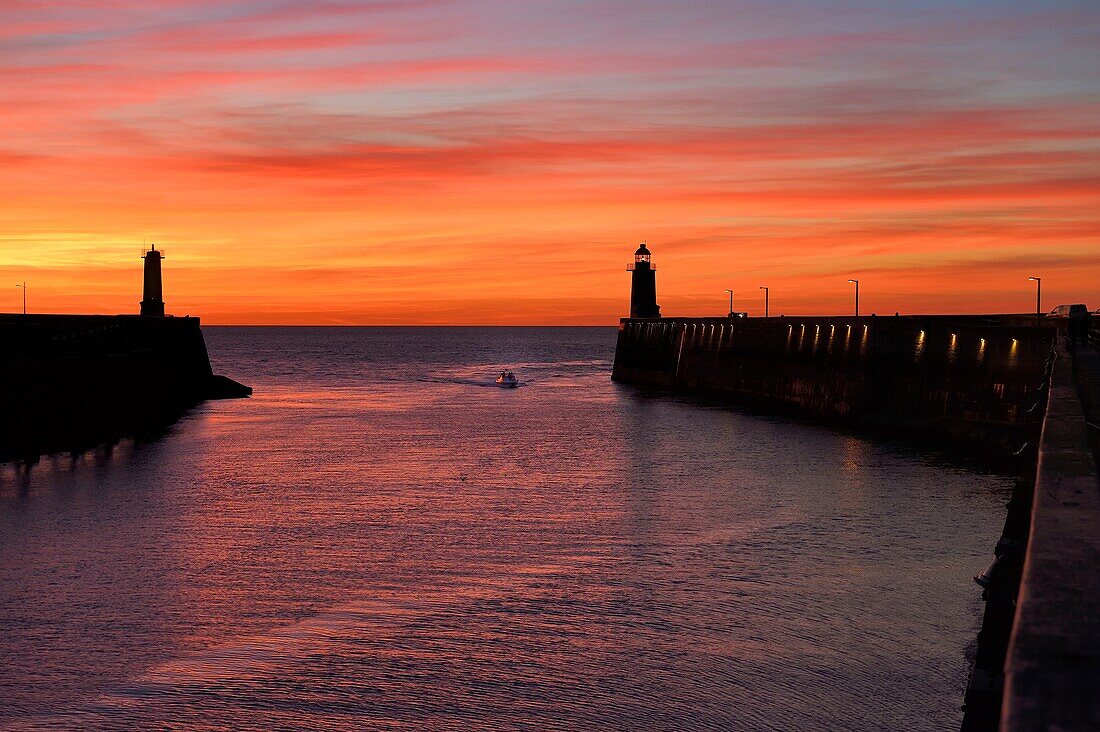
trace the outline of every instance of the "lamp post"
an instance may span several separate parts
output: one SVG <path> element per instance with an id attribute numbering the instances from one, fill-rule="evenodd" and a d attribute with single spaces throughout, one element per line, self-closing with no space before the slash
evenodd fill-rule
<path id="1" fill-rule="evenodd" d="M 849 279 L 848 282 L 855 285 L 855 316 L 858 317 L 859 315 L 859 280 L 855 279 Z"/>
<path id="2" fill-rule="evenodd" d="M 23 311 L 23 315 L 26 315 L 26 285 L 25 280 L 23 283 L 15 285 L 16 287 L 22 289 Z"/>
<path id="3" fill-rule="evenodd" d="M 1041 317 L 1042 312 L 1041 307 L 1041 277 L 1030 276 L 1027 280 L 1036 282 L 1036 313 L 1037 317 Z"/>
<path id="4" fill-rule="evenodd" d="M 733 317 L 733 303 L 734 291 L 731 289 L 725 289 L 724 291 L 729 294 L 729 317 Z"/>
<path id="5" fill-rule="evenodd" d="M 760 289 L 764 290 L 765 294 L 765 318 L 769 317 L 769 288 L 766 286 L 760 286 L 759 290 Z"/>

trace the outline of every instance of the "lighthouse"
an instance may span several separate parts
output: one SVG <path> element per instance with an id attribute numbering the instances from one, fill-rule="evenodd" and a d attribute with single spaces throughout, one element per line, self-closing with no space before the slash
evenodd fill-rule
<path id="1" fill-rule="evenodd" d="M 660 309 L 656 301 L 655 270 L 651 263 L 651 255 L 644 241 L 636 251 L 634 257 L 634 262 L 626 268 L 632 273 L 630 318 L 660 318 Z"/>
<path id="2" fill-rule="evenodd" d="M 164 317 L 164 305 L 162 293 L 161 261 L 164 256 L 163 252 L 155 249 L 154 244 L 149 251 L 143 252 L 142 257 L 144 261 L 144 277 L 143 298 L 140 304 L 140 315 Z"/>

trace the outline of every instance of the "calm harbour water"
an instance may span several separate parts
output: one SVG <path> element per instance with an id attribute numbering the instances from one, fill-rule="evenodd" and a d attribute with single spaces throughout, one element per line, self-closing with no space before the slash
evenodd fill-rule
<path id="1" fill-rule="evenodd" d="M 808 425 L 744 414 L 610 383 L 615 329 L 433 328 L 210 328 L 205 331 L 215 370 L 256 387 L 253 399 L 206 403 L 157 438 L 83 456 L 45 459 L 28 472 L 0 469 L 0 729 L 639 729 L 956 729 L 982 605 L 971 576 L 986 564 L 1001 527 L 1011 480 L 942 465 L 931 455 Z M 491 387 L 496 371 L 509 365 L 525 383 L 516 391 Z"/>

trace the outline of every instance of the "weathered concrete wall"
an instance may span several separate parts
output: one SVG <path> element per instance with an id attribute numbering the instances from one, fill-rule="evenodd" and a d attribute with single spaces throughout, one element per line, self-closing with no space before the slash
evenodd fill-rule
<path id="1" fill-rule="evenodd" d="M 752 319 L 709 318 L 645 320 L 621 320 L 612 379 L 619 382 L 676 389 L 728 399 L 741 404 L 890 427 L 920 429 L 932 427 L 949 433 L 960 428 L 1010 434 L 1033 409 L 1053 338 L 1053 330 L 1032 316 L 965 316 L 887 317 L 756 318 Z"/>
<path id="2" fill-rule="evenodd" d="M 0 423 L 0 459 L 29 457 L 54 450 L 76 449 L 169 422 L 185 409 L 209 397 L 246 395 L 250 390 L 222 377 L 213 376 L 199 322 L 196 318 L 157 318 L 128 316 L 0 315 L 0 409 L 6 418 Z"/>
<path id="3" fill-rule="evenodd" d="M 1073 375 L 1070 353 L 1060 346 L 1054 363 L 1039 448 L 1027 551 L 1017 602 L 1017 611 L 1006 663 L 1001 729 L 1012 732 L 1027 730 L 1100 730 L 1100 508 L 1100 482 L 1089 441 L 1087 420 Z"/>

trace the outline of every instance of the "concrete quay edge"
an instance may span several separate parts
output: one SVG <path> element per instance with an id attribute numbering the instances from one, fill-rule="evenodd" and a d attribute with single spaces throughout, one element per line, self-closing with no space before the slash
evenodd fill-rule
<path id="1" fill-rule="evenodd" d="M 1071 357 L 1064 345 L 1058 344 L 1040 442 L 1028 548 L 1017 603 L 1017 611 L 1005 667 L 1005 683 L 1000 728 L 1006 732 L 1038 730 L 1100 730 L 1100 482 L 1088 439 L 1086 418 L 1074 378 Z"/>

